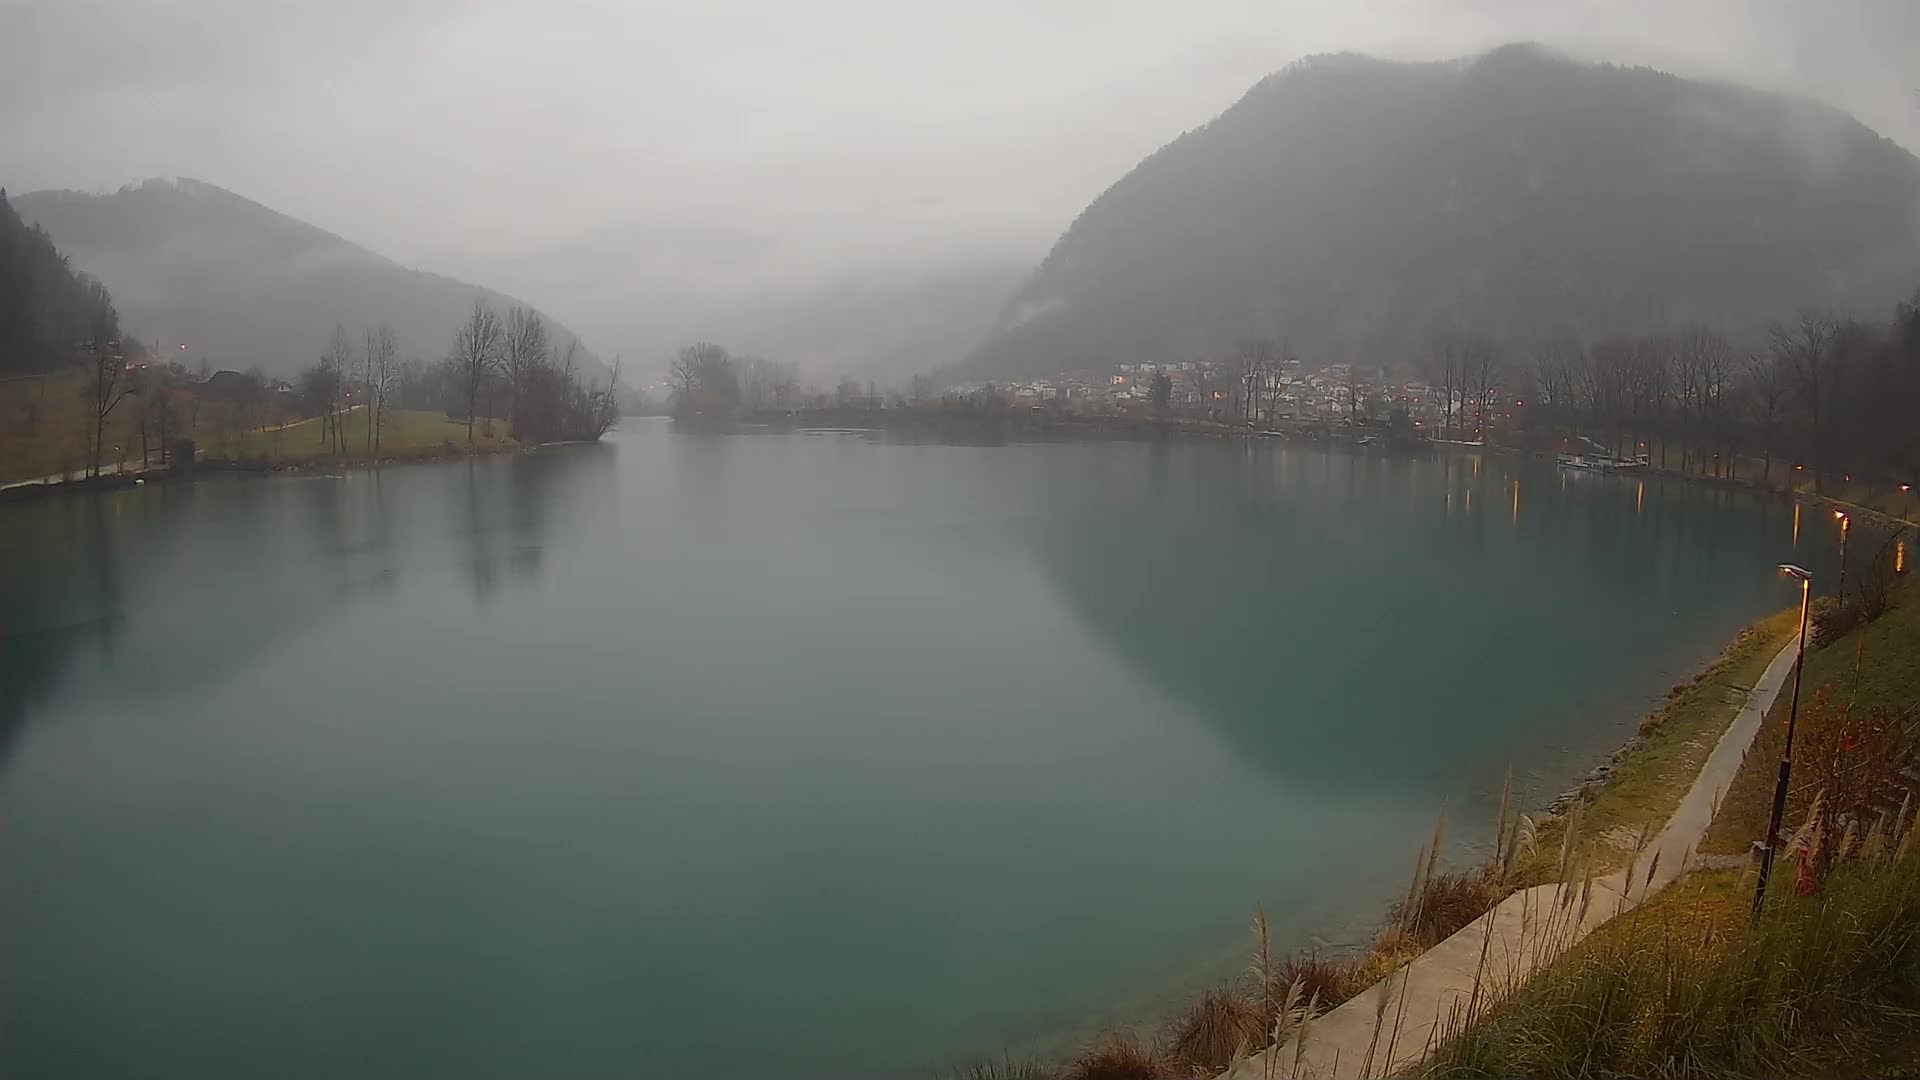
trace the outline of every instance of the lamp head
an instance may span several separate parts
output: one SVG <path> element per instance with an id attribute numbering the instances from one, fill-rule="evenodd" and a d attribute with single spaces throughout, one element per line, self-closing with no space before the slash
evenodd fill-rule
<path id="1" fill-rule="evenodd" d="M 1795 564 L 1781 563 L 1777 567 L 1782 574 L 1804 582 L 1812 580 L 1812 573 L 1808 570 Z"/>

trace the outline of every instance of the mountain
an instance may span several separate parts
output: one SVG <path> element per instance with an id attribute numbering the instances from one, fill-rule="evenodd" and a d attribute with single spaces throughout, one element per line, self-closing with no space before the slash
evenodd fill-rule
<path id="1" fill-rule="evenodd" d="M 1808 101 L 1640 69 L 1581 63 L 1523 44 L 1459 62 L 1401 63 L 1350 55 L 1310 58 L 1262 80 L 1224 114 L 1153 153 L 1088 206 L 1014 295 L 967 365 L 978 374 L 1034 374 L 1121 362 L 1218 357 L 1248 334 L 1284 341 L 1304 359 L 1385 363 L 1418 357 L 1439 330 L 1475 330 L 1515 342 L 1542 335 L 1633 332 L 1701 320 L 1742 336 L 1807 304 L 1880 313 L 1920 282 L 1920 161 L 1843 113 Z"/>
<path id="2" fill-rule="evenodd" d="M 242 369 L 255 365 L 283 378 L 316 362 L 337 322 L 353 330 L 385 321 L 395 328 L 402 356 L 434 360 L 447 353 L 457 326 L 478 298 L 502 309 L 523 302 L 482 287 L 403 266 L 330 233 L 205 182 L 151 180 L 102 195 L 68 191 L 38 191 L 13 198 L 19 215 L 41 226 L 78 269 L 99 278 L 112 293 L 126 333 L 191 363 L 203 359 L 214 368 Z M 554 340 L 565 341 L 571 331 L 550 324 Z"/>
<path id="3" fill-rule="evenodd" d="M 84 342 L 119 337 L 117 314 L 107 290 L 95 279 L 74 272 L 45 231 L 23 222 L 4 191 L 0 191 L 0 372 L 44 371 L 77 358 Z"/>

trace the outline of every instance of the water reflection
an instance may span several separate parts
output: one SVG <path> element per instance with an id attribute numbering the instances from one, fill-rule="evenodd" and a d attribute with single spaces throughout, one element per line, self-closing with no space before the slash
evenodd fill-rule
<path id="1" fill-rule="evenodd" d="M 1289 469 L 1285 450 L 1185 448 L 1189 469 L 1174 469 L 1163 450 L 1145 451 L 1144 485 L 1129 482 L 1124 468 L 1036 528 L 1035 545 L 1052 581 L 1075 613 L 1138 670 L 1205 721 L 1240 756 L 1296 786 L 1435 798 L 1458 787 L 1461 772 L 1523 754 L 1556 756 L 1570 731 L 1627 720 L 1650 698 L 1722 645 L 1736 627 L 1780 606 L 1768 570 L 1783 552 L 1764 525 L 1768 502 L 1693 485 L 1587 478 L 1518 513 L 1527 462 L 1501 476 L 1475 462 L 1378 459 L 1317 452 L 1310 470 Z M 1507 530 L 1471 513 L 1480 485 L 1511 484 Z M 1402 472 L 1425 499 L 1380 499 Z"/>
<path id="2" fill-rule="evenodd" d="M 352 603 L 392 601 L 412 575 L 438 574 L 449 508 L 468 553 L 468 579 L 477 602 L 489 602 L 503 573 L 523 583 L 536 580 L 545 566 L 550 534 L 600 501 L 612 468 L 611 448 L 581 447 L 466 465 L 420 466 L 329 476 L 223 477 L 0 507 L 0 557 L 10 569 L 0 586 L 0 755 L 4 755 L 36 712 L 64 688 L 89 685 L 105 675 L 134 694 L 181 693 L 220 682 Z"/>

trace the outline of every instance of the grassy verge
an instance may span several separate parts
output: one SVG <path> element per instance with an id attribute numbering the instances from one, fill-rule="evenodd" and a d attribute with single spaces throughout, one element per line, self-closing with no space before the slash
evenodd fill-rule
<path id="1" fill-rule="evenodd" d="M 1776 877 L 1760 921 L 1748 924 L 1746 896 L 1751 879 L 1739 871 L 1699 872 L 1599 930 L 1549 969 L 1441 1046 L 1422 1074 L 1434 1077 L 1740 1076 L 1863 1075 L 1871 1062 L 1890 1063 L 1896 1076 L 1914 1063 L 1899 1056 L 1920 1022 L 1911 1005 L 1920 994 L 1920 849 L 1910 820 L 1902 830 L 1841 851 L 1816 889 L 1802 896 L 1790 873 Z M 1815 845 L 1804 845 L 1789 857 L 1814 859 Z"/>
<path id="2" fill-rule="evenodd" d="M 79 368 L 66 368 L 41 375 L 0 380 L 0 483 L 79 471 L 87 464 L 92 405 L 86 400 L 87 379 Z M 104 462 L 112 462 L 123 456 L 138 457 L 138 400 L 129 398 L 114 409 L 106 426 Z"/>
<path id="3" fill-rule="evenodd" d="M 1856 714 L 1878 707 L 1903 709 L 1920 700 L 1920 585 L 1904 578 L 1895 590 L 1892 607 L 1881 617 L 1807 654 L 1801 692 L 1801 723 L 1796 734 L 1796 761 L 1786 820 L 1793 821 L 1804 815 L 1822 779 L 1822 771 L 1806 755 L 1824 744 L 1822 725 L 1848 706 Z M 1779 696 L 1731 785 L 1702 845 L 1702 853 L 1742 855 L 1765 833 L 1791 696 L 1789 688 Z M 1816 710 L 1815 701 L 1824 698 L 1823 707 Z"/>
<path id="4" fill-rule="evenodd" d="M 1920 717 L 1920 586 L 1901 580 L 1886 614 L 1807 654 L 1784 843 L 1760 921 L 1749 923 L 1753 868 L 1694 872 L 1630 914 L 1606 925 L 1470 1027 L 1456 1031 L 1424 1069 L 1431 1076 L 1913 1076 L 1920 1055 L 1920 810 L 1915 810 Z M 1782 693 L 1723 801 L 1702 849 L 1708 853 L 1744 855 L 1766 829 L 1791 693 Z"/>
<path id="5" fill-rule="evenodd" d="M 519 444 L 505 436 L 504 421 L 484 418 L 476 422 L 472 444 L 468 442 L 466 424 L 434 411 L 389 410 L 377 455 L 368 451 L 366 411 L 355 410 L 344 417 L 345 453 L 336 453 L 322 437 L 323 421 L 256 410 L 250 414 L 235 403 L 198 400 L 182 395 L 176 403 L 174 436 L 194 439 L 205 462 L 245 464 L 264 468 L 329 467 L 373 461 L 408 461 L 517 450 Z M 0 483 L 80 473 L 87 467 L 91 432 L 86 371 L 68 368 L 37 376 L 0 381 Z M 108 417 L 101 464 L 139 462 L 141 396 L 125 398 Z M 156 463 L 160 449 L 156 429 L 150 444 Z"/>
<path id="6" fill-rule="evenodd" d="M 262 464 L 270 468 L 339 466 L 376 461 L 406 461 L 504 452 L 517 449 L 519 444 L 505 435 L 504 421 L 484 419 L 476 421 L 470 445 L 465 421 L 455 421 L 436 411 L 388 410 L 377 454 L 368 446 L 368 418 L 364 411 L 351 412 L 341 419 L 346 452 L 337 452 L 329 439 L 323 439 L 320 419 L 304 420 L 277 430 L 232 432 L 213 437 L 203 445 L 202 461 Z"/>

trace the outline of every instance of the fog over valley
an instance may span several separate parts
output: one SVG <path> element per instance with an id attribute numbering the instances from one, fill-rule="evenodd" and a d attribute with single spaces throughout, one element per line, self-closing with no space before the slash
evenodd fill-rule
<path id="1" fill-rule="evenodd" d="M 22 1080 L 632 1077 L 671 1080 L 1376 1080 L 1911 1076 L 1920 1051 L 1920 173 L 1920 0 L 166 0 L 0 0 L 0 1078 Z"/>
<path id="2" fill-rule="evenodd" d="M 1810 96 L 1839 107 L 1909 149 L 1920 142 L 1911 57 L 1920 51 L 1920 15 L 1903 0 L 1870 0 L 1818 7 L 1782 2 L 1521 4 L 1394 0 L 1366 5 L 1208 2 L 1185 6 L 1176 20 L 1153 6 L 985 4 L 919 7 L 849 2 L 810 5 L 349 3 L 305 11 L 224 0 L 166 6 L 93 0 L 65 5 L 7 4 L 0 47 L 0 182 L 15 196 L 45 188 L 107 192 L 147 177 L 193 176 L 396 261 L 527 300 L 581 334 L 592 351 L 658 375 L 675 347 L 698 338 L 801 363 L 811 378 L 896 377 L 959 362 L 982 344 L 1006 303 L 1071 221 L 1146 156 L 1221 113 L 1263 78 L 1304 56 L 1348 50 L 1413 61 L 1454 58 L 1523 39 L 1569 54 Z M 1314 157 L 1325 148 L 1289 145 L 1286 158 Z M 77 63 L 79 55 L 114 55 L 112 64 Z"/>

